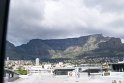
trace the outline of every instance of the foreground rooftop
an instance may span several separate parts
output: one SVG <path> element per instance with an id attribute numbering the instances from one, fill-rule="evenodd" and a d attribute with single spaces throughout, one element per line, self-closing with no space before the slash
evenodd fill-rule
<path id="1" fill-rule="evenodd" d="M 96 76 L 98 75 L 94 76 L 88 77 L 87 73 L 81 73 L 79 78 L 75 77 L 70 77 L 66 75 L 58 75 L 54 76 L 50 74 L 42 75 L 36 74 L 32 75 L 20 76 L 20 79 L 17 80 L 13 82 L 8 82 L 11 83 L 112 83 L 113 79 L 114 80 L 118 81 L 116 82 L 119 83 L 120 80 L 122 83 L 124 83 L 124 72 L 120 73 L 118 73 L 114 72 L 113 74 L 112 72 L 110 76 Z"/>

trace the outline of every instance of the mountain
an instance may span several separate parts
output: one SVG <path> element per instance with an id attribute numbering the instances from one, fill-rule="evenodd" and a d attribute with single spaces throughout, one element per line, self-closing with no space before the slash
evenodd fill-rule
<path id="1" fill-rule="evenodd" d="M 15 45 L 11 43 L 8 41 L 6 41 L 6 57 L 10 57 L 12 59 L 20 59 L 22 57 L 16 52 L 16 48 Z"/>
<path id="2" fill-rule="evenodd" d="M 83 36 L 76 38 L 58 39 L 48 39 L 50 40 L 34 39 L 30 40 L 27 44 L 23 44 L 19 46 L 15 46 L 11 43 L 8 41 L 7 40 L 6 49 L 6 56 L 8 56 L 13 59 L 34 59 L 38 57 L 41 59 L 62 58 L 66 58 L 75 59 L 91 57 L 114 57 L 123 56 L 124 54 L 124 44 L 122 43 L 120 38 L 110 37 L 105 37 L 101 34 L 95 34 L 93 35 Z"/>

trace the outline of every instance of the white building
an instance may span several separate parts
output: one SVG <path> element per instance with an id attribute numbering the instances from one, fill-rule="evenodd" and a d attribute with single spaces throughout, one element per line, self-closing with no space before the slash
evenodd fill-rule
<path id="1" fill-rule="evenodd" d="M 40 65 L 39 64 L 39 58 L 36 58 L 35 63 L 36 61 L 36 66 Z"/>
<path id="2" fill-rule="evenodd" d="M 51 69 L 52 67 L 52 65 L 50 64 L 45 64 L 44 67 L 44 69 Z"/>
<path id="3" fill-rule="evenodd" d="M 40 75 L 39 74 L 41 75 L 44 74 L 42 75 L 47 74 L 51 74 L 52 70 L 50 69 L 45 69 L 41 66 L 33 66 L 28 69 L 29 70 L 29 74 L 36 74 Z"/>

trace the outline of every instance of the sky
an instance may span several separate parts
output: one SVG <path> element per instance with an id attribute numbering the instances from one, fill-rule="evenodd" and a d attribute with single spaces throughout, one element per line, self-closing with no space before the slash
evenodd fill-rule
<path id="1" fill-rule="evenodd" d="M 123 43 L 124 41 L 124 0 L 11 0 L 10 7 L 9 16 L 8 27 L 7 40 L 9 40 L 9 41 L 17 46 L 27 42 L 32 39 L 60 39 L 77 37 L 94 34 L 102 34 L 105 36 L 115 37 L 123 39 L 122 40 Z"/>

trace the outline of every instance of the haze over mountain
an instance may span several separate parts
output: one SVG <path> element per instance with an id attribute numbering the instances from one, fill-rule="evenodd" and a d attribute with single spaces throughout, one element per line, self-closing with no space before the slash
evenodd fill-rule
<path id="1" fill-rule="evenodd" d="M 50 40 L 34 39 L 30 40 L 27 44 L 23 44 L 19 46 L 14 46 L 14 44 L 13 44 L 8 41 L 7 40 L 6 49 L 6 57 L 10 57 L 10 59 L 34 59 L 38 57 L 41 59 L 45 59 L 62 58 L 78 59 L 92 57 L 92 58 L 101 57 L 109 57 L 124 56 L 124 44 L 122 43 L 120 38 L 110 37 L 105 37 L 101 34 L 95 34 L 93 35 L 83 36 L 76 38 L 58 39 L 48 39 Z"/>

